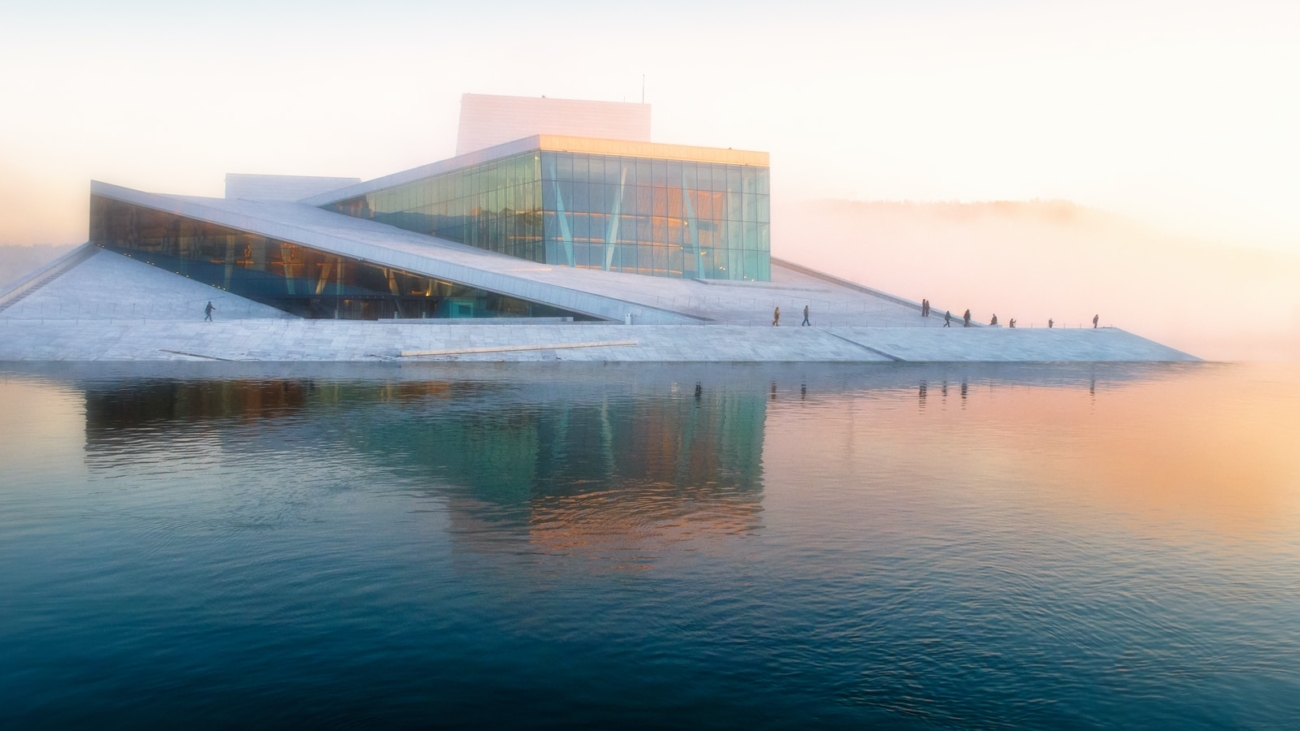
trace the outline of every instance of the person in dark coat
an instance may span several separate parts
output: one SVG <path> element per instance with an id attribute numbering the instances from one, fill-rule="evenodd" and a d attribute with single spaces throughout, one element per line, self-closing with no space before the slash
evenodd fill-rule
<path id="1" fill-rule="evenodd" d="M 963 327 L 970 327 L 971 317 L 971 313 L 968 308 L 963 315 Z"/>
<path id="2" fill-rule="evenodd" d="M 1016 326 L 1016 322 L 1017 322 L 1015 318 L 1011 318 L 1009 322 L 1009 328 L 1014 329 Z"/>
<path id="3" fill-rule="evenodd" d="M 1054 320 L 1049 318 L 1048 325 L 1049 329 L 1053 328 L 1054 324 Z"/>
<path id="4" fill-rule="evenodd" d="M 810 319 L 809 321 L 810 310 L 809 305 L 806 304 L 803 310 L 803 320 L 800 326 L 810 326 Z"/>
<path id="5" fill-rule="evenodd" d="M 213 321 L 212 314 L 216 309 L 210 300 L 204 308 L 205 316 L 205 321 Z"/>
<path id="6" fill-rule="evenodd" d="M 779 326 L 780 309 L 778 305 L 774 310 L 773 326 Z"/>
<path id="7" fill-rule="evenodd" d="M 951 315 L 950 311 L 945 311 L 944 322 L 943 328 L 950 327 Z"/>
<path id="8" fill-rule="evenodd" d="M 996 314 L 993 314 L 990 324 L 992 326 L 997 326 L 998 324 L 998 320 Z"/>
<path id="9" fill-rule="evenodd" d="M 1095 330 L 1098 326 L 1099 320 L 1099 315 L 1095 314 L 1093 319 L 1092 320 L 1094 328 Z"/>

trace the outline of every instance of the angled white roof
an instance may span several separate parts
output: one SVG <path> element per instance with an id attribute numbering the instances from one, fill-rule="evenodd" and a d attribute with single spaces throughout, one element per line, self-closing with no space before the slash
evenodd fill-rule
<path id="1" fill-rule="evenodd" d="M 288 202 L 235 200 L 154 194 L 92 181 L 92 194 L 200 220 L 333 253 L 600 318 L 621 322 L 630 311 L 642 322 L 668 324 L 700 323 L 703 318 L 666 310 L 644 301 L 616 296 L 618 284 L 593 281 L 610 277 L 610 273 L 550 266 L 327 211 L 312 206 Z M 618 274 L 615 278 L 646 279 L 635 275 Z"/>
<path id="2" fill-rule="evenodd" d="M 773 259 L 771 282 L 677 279 L 543 264 L 500 254 L 367 220 L 330 212 L 304 203 L 217 199 L 148 193 L 94 181 L 92 194 L 156 209 L 415 273 L 617 322 L 631 312 L 637 324 L 770 324 L 776 306 L 797 324 L 802 308 L 808 304 L 820 324 L 915 326 L 922 324 L 918 304 Z"/>

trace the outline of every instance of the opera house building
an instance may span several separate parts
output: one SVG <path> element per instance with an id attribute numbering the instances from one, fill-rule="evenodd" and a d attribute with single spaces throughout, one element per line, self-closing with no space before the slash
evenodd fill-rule
<path id="1" fill-rule="evenodd" d="M 225 360 L 380 359 L 412 356 L 542 358 L 671 361 L 1155 360 L 1190 357 L 1119 330 L 1094 335 L 1030 334 L 975 327 L 960 335 L 923 314 L 919 303 L 772 256 L 770 156 L 765 152 L 652 142 L 649 107 L 643 104 L 464 95 L 455 156 L 364 182 L 356 178 L 227 174 L 224 198 L 162 194 L 91 182 L 88 243 L 0 292 L 0 360 L 207 359 Z M 676 329 L 640 328 L 635 338 L 600 329 L 602 325 L 662 326 Z M 347 329 L 348 321 L 383 321 L 385 328 Z M 304 324 L 335 320 L 334 331 Z M 487 327 L 508 322 L 530 328 Z"/>

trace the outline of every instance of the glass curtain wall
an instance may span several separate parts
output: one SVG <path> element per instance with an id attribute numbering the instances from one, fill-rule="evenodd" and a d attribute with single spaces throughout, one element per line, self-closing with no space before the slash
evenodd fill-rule
<path id="1" fill-rule="evenodd" d="M 750 166 L 542 151 L 541 160 L 546 259 L 549 263 L 666 277 L 770 281 L 770 196 L 768 168 Z"/>
<path id="2" fill-rule="evenodd" d="M 550 264 L 670 277 L 770 281 L 770 196 L 768 168 L 711 163 L 544 151 L 536 151 L 420 180 L 324 206 L 328 210 L 359 217 L 517 257 Z"/>
<path id="3" fill-rule="evenodd" d="M 91 196 L 91 240 L 95 244 L 302 317 L 352 319 L 508 317 L 572 317 L 579 320 L 592 318 L 550 307 L 372 263 L 364 262 L 291 242 L 282 241 L 99 196 Z"/>
<path id="4" fill-rule="evenodd" d="M 541 192 L 538 152 L 529 152 L 412 182 L 323 206 L 327 210 L 362 218 L 508 255 L 539 262 L 546 261 L 542 240 Z"/>

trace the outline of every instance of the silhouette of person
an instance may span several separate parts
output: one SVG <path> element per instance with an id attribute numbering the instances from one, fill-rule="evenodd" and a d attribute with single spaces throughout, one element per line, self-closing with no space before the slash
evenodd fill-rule
<path id="1" fill-rule="evenodd" d="M 803 320 L 800 326 L 810 326 L 810 319 L 809 321 L 810 310 L 809 305 L 805 305 L 803 312 Z"/>
<path id="2" fill-rule="evenodd" d="M 1015 318 L 1011 318 L 1009 321 L 1009 328 L 1014 329 L 1016 326 L 1016 322 L 1017 322 Z"/>
<path id="3" fill-rule="evenodd" d="M 998 324 L 998 320 L 996 314 L 993 314 L 990 324 L 992 326 L 997 326 Z"/>
<path id="4" fill-rule="evenodd" d="M 929 303 L 928 299 L 922 299 L 921 310 L 922 317 L 928 317 L 929 313 Z"/>
<path id="5" fill-rule="evenodd" d="M 773 326 L 779 326 L 780 310 L 779 305 L 778 307 L 775 307 L 774 312 Z"/>
<path id="6" fill-rule="evenodd" d="M 216 309 L 209 300 L 204 309 L 205 315 L 205 321 L 213 321 L 212 314 Z"/>
<path id="7" fill-rule="evenodd" d="M 950 311 L 945 311 L 944 322 L 943 328 L 950 327 L 951 315 Z"/>
<path id="8" fill-rule="evenodd" d="M 1048 328 L 1051 329 L 1054 325 L 1054 320 L 1049 318 L 1048 324 Z"/>
<path id="9" fill-rule="evenodd" d="M 1093 319 L 1092 320 L 1094 329 L 1098 328 L 1099 319 L 1099 315 L 1095 314 Z"/>
<path id="10" fill-rule="evenodd" d="M 963 315 L 963 327 L 969 327 L 971 320 L 971 313 L 968 308 Z"/>

